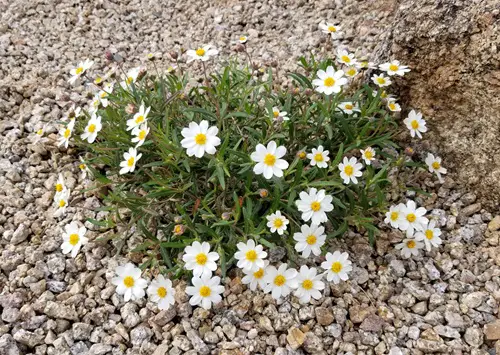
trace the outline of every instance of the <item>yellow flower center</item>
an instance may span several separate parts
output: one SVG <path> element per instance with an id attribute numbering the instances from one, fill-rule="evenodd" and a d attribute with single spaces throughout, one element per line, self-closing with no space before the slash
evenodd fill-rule
<path id="1" fill-rule="evenodd" d="M 353 174 L 354 170 L 352 166 L 350 165 L 346 165 L 344 169 L 344 173 L 348 176 L 354 175 Z"/>
<path id="2" fill-rule="evenodd" d="M 206 254 L 204 253 L 200 253 L 195 257 L 197 265 L 205 265 L 208 260 L 208 258 Z"/>
<path id="3" fill-rule="evenodd" d="M 75 71 L 77 75 L 79 75 L 84 71 L 83 67 L 79 67 L 75 69 L 77 70 Z"/>
<path id="4" fill-rule="evenodd" d="M 199 291 L 200 296 L 205 297 L 209 297 L 211 295 L 211 291 L 210 287 L 206 286 L 202 286 Z"/>
<path id="5" fill-rule="evenodd" d="M 205 134 L 201 133 L 200 133 L 195 136 L 195 140 L 196 144 L 201 145 L 202 145 L 206 144 L 207 138 Z"/>
<path id="6" fill-rule="evenodd" d="M 100 97 L 103 98 L 107 97 L 108 93 L 107 95 L 107 92 L 103 92 L 105 91 L 101 92 Z"/>
<path id="7" fill-rule="evenodd" d="M 351 104 L 345 104 L 345 106 L 344 106 L 346 110 L 352 110 L 354 106 Z"/>
<path id="8" fill-rule="evenodd" d="M 244 42 L 248 39 L 244 36 L 242 36 L 238 39 L 242 42 Z"/>
<path id="9" fill-rule="evenodd" d="M 432 167 L 437 170 L 438 169 L 440 168 L 440 163 L 436 161 L 435 160 L 432 164 Z"/>
<path id="10" fill-rule="evenodd" d="M 68 127 L 64 132 L 64 138 L 68 139 L 69 138 L 71 134 L 71 131 Z"/>
<path id="11" fill-rule="evenodd" d="M 365 158 L 368 159 L 368 160 L 373 158 L 373 154 L 370 150 L 366 150 L 364 153 Z"/>
<path id="12" fill-rule="evenodd" d="M 302 151 L 301 150 L 298 154 L 298 156 L 301 160 L 302 159 L 306 158 L 306 152 Z"/>
<path id="13" fill-rule="evenodd" d="M 384 91 L 386 90 L 382 91 L 381 96 L 381 98 L 387 98 L 388 95 L 386 91 Z"/>
<path id="14" fill-rule="evenodd" d="M 134 165 L 134 161 L 135 161 L 134 157 L 130 157 L 127 161 L 127 165 L 130 167 L 132 167 Z"/>
<path id="15" fill-rule="evenodd" d="M 416 218 L 416 215 L 412 213 L 409 213 L 406 217 L 409 222 L 411 223 L 415 222 Z"/>
<path id="16" fill-rule="evenodd" d="M 62 208 L 66 205 L 66 201 L 64 200 L 60 200 L 59 203 L 59 207 Z"/>
<path id="17" fill-rule="evenodd" d="M 276 162 L 276 158 L 273 154 L 269 153 L 268 152 L 264 158 L 264 164 L 268 165 L 269 166 L 274 166 L 275 162 Z"/>
<path id="18" fill-rule="evenodd" d="M 382 85 L 386 83 L 386 80 L 382 77 L 378 77 L 377 80 L 378 83 Z"/>
<path id="19" fill-rule="evenodd" d="M 144 121 L 144 117 L 145 116 L 141 115 L 137 117 L 135 121 L 136 124 L 139 124 L 143 122 Z"/>
<path id="20" fill-rule="evenodd" d="M 79 167 L 81 170 L 85 170 L 86 169 L 86 165 L 84 164 L 80 164 Z"/>
<path id="21" fill-rule="evenodd" d="M 167 294 L 167 291 L 165 287 L 159 287 L 157 290 L 157 294 L 160 298 L 164 298 Z"/>
<path id="22" fill-rule="evenodd" d="M 142 130 L 140 131 L 138 136 L 139 140 L 144 140 L 146 136 L 146 130 Z"/>
<path id="23" fill-rule="evenodd" d="M 279 115 L 279 111 L 278 110 L 274 110 L 273 113 L 274 118 L 277 118 Z"/>
<path id="24" fill-rule="evenodd" d="M 333 262 L 331 267 L 331 271 L 336 272 L 334 273 L 339 273 L 342 269 L 342 265 L 341 263 L 337 261 L 338 262 Z"/>
<path id="25" fill-rule="evenodd" d="M 134 80 L 133 77 L 129 76 L 128 78 L 127 76 L 126 82 L 129 86 Z"/>
<path id="26" fill-rule="evenodd" d="M 411 123 L 411 127 L 414 129 L 418 129 L 419 128 L 419 124 L 417 120 L 413 120 Z"/>
<path id="27" fill-rule="evenodd" d="M 36 134 L 41 136 L 43 133 L 43 129 L 39 129 L 36 133 Z"/>
<path id="28" fill-rule="evenodd" d="M 182 234 L 183 230 L 182 232 L 182 225 L 176 225 L 174 228 L 174 233 L 177 234 Z"/>
<path id="29" fill-rule="evenodd" d="M 389 67 L 389 70 L 392 71 L 398 71 L 399 67 L 397 65 L 393 64 L 392 63 Z"/>
<path id="30" fill-rule="evenodd" d="M 317 239 L 315 235 L 309 235 L 306 239 L 306 243 L 309 245 L 314 245 L 317 241 Z"/>
<path id="31" fill-rule="evenodd" d="M 338 30 L 333 26 L 329 26 L 328 29 L 329 32 L 335 32 Z"/>
<path id="32" fill-rule="evenodd" d="M 317 201 L 315 201 L 311 203 L 311 209 L 315 212 L 319 211 L 321 207 L 321 204 Z"/>
<path id="33" fill-rule="evenodd" d="M 315 161 L 320 162 L 324 161 L 323 155 L 320 153 L 316 153 L 314 157 Z"/>
<path id="34" fill-rule="evenodd" d="M 196 54 L 199 56 L 204 56 L 206 52 L 205 51 L 203 48 L 199 48 L 196 50 Z"/>
<path id="35" fill-rule="evenodd" d="M 63 190 L 63 185 L 59 183 L 58 182 L 55 186 L 55 190 L 58 192 L 64 191 Z"/>
<path id="36" fill-rule="evenodd" d="M 97 77 L 94 81 L 95 84 L 99 84 L 104 80 L 100 77 Z"/>
<path id="37" fill-rule="evenodd" d="M 80 238 L 79 239 L 79 235 L 75 233 L 76 234 L 71 234 L 69 237 L 69 243 L 74 246 L 78 243 Z"/>
<path id="38" fill-rule="evenodd" d="M 329 87 L 331 87 L 335 85 L 335 80 L 331 77 L 326 77 L 328 78 L 324 79 L 324 86 Z"/>
<path id="39" fill-rule="evenodd" d="M 356 69 L 352 68 L 351 68 L 347 70 L 346 73 L 349 76 L 354 76 L 356 73 Z"/>
<path id="40" fill-rule="evenodd" d="M 94 124 L 90 124 L 88 128 L 88 130 L 90 133 L 94 133 L 96 129 L 96 125 Z"/>
<path id="41" fill-rule="evenodd" d="M 342 61 L 346 63 L 350 63 L 351 59 L 347 56 L 345 55 L 341 57 Z"/>
<path id="42" fill-rule="evenodd" d="M 255 250 L 249 250 L 245 255 L 247 260 L 253 262 L 255 262 L 256 261 L 258 256 Z"/>
<path id="43" fill-rule="evenodd" d="M 254 278 L 259 279 L 261 279 L 264 275 L 264 270 L 265 269 L 261 268 L 259 270 L 253 273 Z"/>
<path id="44" fill-rule="evenodd" d="M 395 109 L 396 111 L 396 105 L 393 103 L 389 103 L 389 105 L 388 105 L 390 109 L 394 111 Z"/>
<path id="45" fill-rule="evenodd" d="M 412 249 L 416 247 L 416 242 L 414 240 L 410 240 L 406 242 L 408 243 L 406 244 L 409 249 Z"/>
<path id="46" fill-rule="evenodd" d="M 126 276 L 123 280 L 123 284 L 128 288 L 132 288 L 135 284 L 135 282 L 134 278 L 130 276 Z"/>
<path id="47" fill-rule="evenodd" d="M 274 221 L 274 226 L 277 228 L 281 228 L 283 226 L 283 222 L 282 219 L 278 218 L 277 217 Z"/>
<path id="48" fill-rule="evenodd" d="M 399 215 L 399 213 L 394 211 L 392 212 L 391 213 L 390 218 L 392 221 L 396 221 L 398 219 Z"/>
<path id="49" fill-rule="evenodd" d="M 274 279 L 274 284 L 277 286 L 283 286 L 285 284 L 286 280 L 286 278 L 282 275 L 277 275 Z"/>
<path id="50" fill-rule="evenodd" d="M 307 290 L 309 290 L 313 288 L 313 282 L 311 280 L 307 279 L 302 282 L 302 287 Z"/>
<path id="51" fill-rule="evenodd" d="M 432 240 L 433 238 L 433 231 L 428 229 L 425 231 L 425 235 L 428 240 Z"/>

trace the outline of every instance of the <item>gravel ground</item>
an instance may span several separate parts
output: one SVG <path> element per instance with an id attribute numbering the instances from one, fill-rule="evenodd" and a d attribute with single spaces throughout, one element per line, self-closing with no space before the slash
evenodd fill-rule
<path id="1" fill-rule="evenodd" d="M 227 278 L 224 302 L 211 311 L 191 307 L 182 291 L 186 283 L 177 283 L 178 297 L 175 308 L 160 312 L 146 300 L 126 303 L 116 295 L 110 281 L 116 266 L 127 259 L 116 255 L 112 244 L 96 243 L 95 238 L 104 236 L 88 223 L 90 241 L 75 260 L 60 253 L 62 227 L 71 221 L 83 221 L 88 217 L 99 219 L 105 214 L 93 212 L 101 204 L 95 196 L 73 197 L 67 215 L 59 221 L 52 217 L 53 188 L 58 172 L 63 171 L 68 186 L 72 191 L 84 188 L 74 157 L 59 149 L 51 142 L 32 144 L 33 132 L 44 124 L 59 120 L 73 103 L 82 104 L 88 100 L 66 83 L 69 69 L 80 59 L 98 57 L 95 70 L 106 69 L 103 54 L 106 50 L 117 51 L 130 62 L 139 63 L 146 52 L 160 52 L 169 66 L 167 52 L 210 42 L 228 54 L 240 32 L 251 35 L 252 56 L 264 65 L 277 62 L 280 73 L 293 66 L 298 55 L 325 47 L 325 40 L 316 27 L 321 19 L 335 18 L 343 23 L 346 33 L 344 44 L 359 53 L 369 54 L 384 35 L 384 27 L 394 10 L 394 1 L 295 1 L 241 2 L 233 1 L 197 2 L 117 1 L 50 1 L 6 0 L 0 2 L 0 213 L 0 311 L 0 354 L 12 355 L 23 354 L 302 354 L 493 354 L 500 349 L 500 322 L 496 323 L 500 293 L 500 216 L 495 218 L 476 202 L 476 196 L 448 178 L 442 187 L 427 173 L 418 177 L 418 183 L 432 195 L 418 202 L 429 210 L 444 231 L 444 247 L 422 256 L 404 261 L 393 248 L 402 238 L 401 233 L 387 230 L 378 238 L 375 249 L 369 246 L 365 237 L 352 233 L 337 248 L 348 250 L 355 265 L 350 281 L 326 289 L 322 299 L 308 306 L 300 306 L 294 298 L 277 303 L 268 295 L 248 291 L 241 283 L 240 275 L 232 274 Z M 139 236 L 128 239 L 124 251 L 139 243 Z"/>

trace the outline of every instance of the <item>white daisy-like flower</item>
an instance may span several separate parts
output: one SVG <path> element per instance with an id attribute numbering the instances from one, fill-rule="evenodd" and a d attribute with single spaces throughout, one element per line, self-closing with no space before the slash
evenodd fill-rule
<path id="1" fill-rule="evenodd" d="M 417 208 L 416 204 L 413 200 L 409 200 L 401 211 L 404 215 L 404 219 L 398 223 L 398 228 L 405 232 L 406 230 L 407 236 L 413 236 L 415 230 L 418 231 L 422 231 L 429 221 L 425 216 L 427 210 L 423 207 Z"/>
<path id="2" fill-rule="evenodd" d="M 371 62 L 365 59 L 362 60 L 356 63 L 356 67 L 359 69 L 377 69 L 377 65 L 373 62 Z"/>
<path id="3" fill-rule="evenodd" d="M 142 102 L 138 112 L 130 119 L 126 121 L 127 127 L 127 131 L 132 130 L 136 127 L 137 127 L 146 122 L 147 122 L 147 117 L 150 111 L 151 107 L 145 108 L 144 102 L 143 104 Z"/>
<path id="4" fill-rule="evenodd" d="M 152 281 L 147 290 L 148 296 L 150 300 L 158 304 L 158 309 L 162 310 L 166 310 L 170 308 L 175 302 L 175 290 L 172 286 L 171 280 L 167 279 L 162 275 L 158 275 L 156 279 Z"/>
<path id="5" fill-rule="evenodd" d="M 306 222 L 310 220 L 313 224 L 320 225 L 328 220 L 326 213 L 332 211 L 334 207 L 332 203 L 331 203 L 333 199 L 331 195 L 327 195 L 324 189 L 318 191 L 316 188 L 310 188 L 308 192 L 302 191 L 299 195 L 300 199 L 295 201 L 296 204 L 299 211 L 302 212 L 301 218 Z"/>
<path id="6" fill-rule="evenodd" d="M 278 147 L 275 141 L 270 141 L 266 147 L 262 144 L 258 144 L 255 151 L 251 155 L 252 160 L 257 163 L 254 167 L 253 172 L 259 175 L 261 174 L 267 179 L 271 179 L 273 175 L 279 177 L 283 177 L 283 170 L 287 169 L 289 165 L 284 159 L 280 159 L 286 154 L 286 149 L 283 145 Z"/>
<path id="7" fill-rule="evenodd" d="M 138 153 L 136 148 L 129 148 L 129 151 L 124 153 L 123 157 L 124 159 L 120 164 L 121 169 L 120 169 L 119 173 L 120 175 L 128 173 L 134 171 L 136 166 L 137 161 L 142 157 L 142 153 L 138 154 L 136 153 Z"/>
<path id="8" fill-rule="evenodd" d="M 311 298 L 318 300 L 322 297 L 321 291 L 325 288 L 325 284 L 322 280 L 323 274 L 317 275 L 317 269 L 312 267 L 313 268 L 309 268 L 305 265 L 302 265 L 297 276 L 297 288 L 293 294 L 298 298 L 300 303 L 304 304 L 310 302 Z"/>
<path id="9" fill-rule="evenodd" d="M 405 205 L 401 203 L 397 205 L 392 205 L 389 210 L 385 215 L 386 217 L 384 221 L 386 224 L 390 224 L 393 228 L 399 228 L 399 224 L 401 223 L 405 223 L 405 215 L 403 211 L 405 207 Z"/>
<path id="10" fill-rule="evenodd" d="M 83 115 L 83 113 L 82 108 L 78 106 L 78 107 L 74 104 L 73 104 L 68 113 L 68 117 L 71 117 L 71 119 L 75 119 Z M 65 118 L 62 120 L 66 120 L 66 116 Z"/>
<path id="11" fill-rule="evenodd" d="M 288 121 L 289 119 L 289 117 L 287 117 L 287 112 L 285 111 L 280 111 L 278 107 L 277 108 L 276 106 L 272 108 L 272 113 L 274 121 L 275 120 Z"/>
<path id="12" fill-rule="evenodd" d="M 82 157 L 79 157 L 80 162 L 79 167 L 79 168 L 81 172 L 81 179 L 86 179 L 88 174 L 92 173 L 91 172 L 87 165 Z"/>
<path id="13" fill-rule="evenodd" d="M 417 232 L 415 235 L 415 240 L 419 241 L 423 241 L 427 250 L 430 251 L 432 247 L 438 248 L 442 243 L 442 239 L 439 237 L 442 233 L 440 229 L 436 227 L 436 220 L 430 220 L 430 222 L 424 227 L 423 231 Z"/>
<path id="14" fill-rule="evenodd" d="M 139 75 L 142 69 L 140 66 L 139 67 L 133 68 L 128 71 L 126 76 L 122 82 L 120 84 L 123 89 L 126 90 L 134 83 L 136 82 Z"/>
<path id="15" fill-rule="evenodd" d="M 49 128 L 49 126 L 48 124 L 44 124 L 42 127 L 36 130 L 34 135 L 31 138 L 32 143 L 35 144 L 41 141 L 43 142 L 47 142 L 48 140 L 47 138 L 43 137 Z"/>
<path id="16" fill-rule="evenodd" d="M 343 102 L 341 103 L 337 106 L 339 110 L 340 110 L 347 114 L 352 114 L 355 112 L 360 112 L 360 110 L 358 106 L 358 103 L 354 103 L 350 101 L 346 102 Z"/>
<path id="17" fill-rule="evenodd" d="M 63 174 L 59 173 L 58 178 L 57 182 L 56 180 L 55 188 L 56 196 L 59 194 L 60 194 L 67 190 L 64 180 Z"/>
<path id="18" fill-rule="evenodd" d="M 392 84 L 392 82 L 390 79 L 390 78 L 384 76 L 384 74 L 379 74 L 381 75 L 374 74 L 371 78 L 372 80 L 376 85 L 380 87 L 384 87 L 388 86 Z"/>
<path id="19" fill-rule="evenodd" d="M 210 277 L 217 268 L 216 262 L 219 258 L 219 254 L 216 252 L 210 252 L 210 244 L 206 242 L 201 243 L 195 240 L 190 246 L 186 246 L 184 252 L 182 259 L 185 263 L 185 268 L 188 270 L 192 270 L 195 277 Z"/>
<path id="20" fill-rule="evenodd" d="M 411 110 L 407 118 L 404 119 L 403 122 L 407 127 L 410 131 L 411 137 L 415 137 L 415 135 L 419 137 L 417 138 L 422 138 L 421 132 L 422 133 L 423 133 L 427 132 L 426 121 L 422 118 L 422 114 L 418 112 L 418 114 L 415 110 Z"/>
<path id="21" fill-rule="evenodd" d="M 340 171 L 340 175 L 343 180 L 344 184 L 349 184 L 349 182 L 355 184 L 359 183 L 357 178 L 362 176 L 362 171 L 363 165 L 360 163 L 358 163 L 356 158 L 352 156 L 349 160 L 347 157 L 344 157 L 343 162 L 339 163 L 338 167 Z"/>
<path id="22" fill-rule="evenodd" d="M 310 159 L 310 165 L 312 166 L 316 166 L 319 168 L 326 168 L 328 167 L 328 163 L 326 162 L 330 161 L 329 155 L 329 151 L 324 149 L 322 145 L 321 145 L 316 149 L 317 148 L 312 148 L 312 152 L 307 154 L 307 158 Z"/>
<path id="23" fill-rule="evenodd" d="M 108 83 L 104 85 L 103 90 L 101 90 L 98 94 L 98 96 L 103 107 L 107 107 L 109 102 L 108 100 L 108 96 L 112 93 L 114 88 L 114 84 L 112 83 Z"/>
<path id="24" fill-rule="evenodd" d="M 102 129 L 101 117 L 94 114 L 93 114 L 87 124 L 87 125 L 84 130 L 84 133 L 81 134 L 81 139 L 86 141 L 87 139 L 88 143 L 93 143 L 97 137 L 97 133 Z"/>
<path id="25" fill-rule="evenodd" d="M 354 55 L 355 54 L 350 53 L 346 50 L 338 50 L 337 53 L 337 62 L 344 64 L 348 66 L 356 65 L 357 64 L 357 60 Z"/>
<path id="26" fill-rule="evenodd" d="M 211 308 L 212 304 L 219 304 L 222 300 L 221 294 L 225 291 L 225 287 L 220 285 L 220 278 L 217 276 L 212 277 L 206 275 L 201 277 L 193 277 L 192 282 L 193 286 L 186 287 L 186 293 L 191 296 L 189 302 L 192 306 L 199 305 L 203 308 L 207 310 Z"/>
<path id="27" fill-rule="evenodd" d="M 297 251 L 302 253 L 302 257 L 307 258 L 310 256 L 311 253 L 318 257 L 321 253 L 321 247 L 325 244 L 326 236 L 324 233 L 325 229 L 323 226 L 319 226 L 315 224 L 311 224 L 311 226 L 305 225 L 301 225 L 301 232 L 294 233 L 293 238 L 296 242 L 295 248 Z"/>
<path id="28" fill-rule="evenodd" d="M 66 211 L 66 209 L 69 203 L 70 191 L 69 189 L 64 189 L 63 192 L 56 194 L 55 198 L 54 198 L 57 209 L 54 213 L 53 216 L 55 217 L 59 217 L 64 215 Z"/>
<path id="29" fill-rule="evenodd" d="M 345 252 L 341 254 L 338 250 L 333 253 L 328 252 L 325 257 L 327 259 L 320 266 L 327 271 L 326 275 L 327 281 L 332 281 L 336 284 L 340 283 L 341 280 L 344 281 L 348 280 L 348 273 L 352 271 L 352 264 L 349 259 L 349 255 Z"/>
<path id="30" fill-rule="evenodd" d="M 339 93 L 341 90 L 343 85 L 346 85 L 348 81 L 344 76 L 344 72 L 341 70 L 335 71 L 333 66 L 328 66 L 326 71 L 322 70 L 318 70 L 317 74 L 317 78 L 312 81 L 312 84 L 316 86 L 316 91 L 329 95 L 333 93 Z"/>
<path id="31" fill-rule="evenodd" d="M 401 250 L 401 253 L 404 258 L 409 258 L 412 256 L 418 256 L 419 252 L 419 250 L 423 248 L 424 244 L 423 243 L 412 238 L 406 238 L 400 243 L 395 246 L 396 249 Z"/>
<path id="32" fill-rule="evenodd" d="M 401 65 L 399 61 L 397 60 L 393 60 L 393 61 L 379 65 L 379 69 L 385 71 L 386 71 L 389 76 L 397 75 L 400 76 L 405 76 L 403 75 L 411 70 L 407 66 Z"/>
<path id="33" fill-rule="evenodd" d="M 429 172 L 434 173 L 437 175 L 440 182 L 444 182 L 443 181 L 441 174 L 445 174 L 447 173 L 447 169 L 441 166 L 441 158 L 430 153 L 428 153 L 425 162 L 428 166 Z"/>
<path id="34" fill-rule="evenodd" d="M 167 69 L 167 73 L 171 73 L 175 71 L 177 69 L 177 65 L 170 65 Z"/>
<path id="35" fill-rule="evenodd" d="M 127 263 L 127 264 L 119 266 L 115 269 L 116 276 L 112 278 L 112 284 L 116 286 L 116 292 L 120 295 L 124 295 L 124 301 L 127 302 L 130 300 L 137 300 L 143 298 L 145 295 L 145 289 L 147 286 L 147 281 L 141 277 L 142 271 L 132 263 Z"/>
<path id="36" fill-rule="evenodd" d="M 397 103 L 395 99 L 388 99 L 387 101 L 387 105 L 388 109 L 392 112 L 400 112 L 401 110 L 401 106 Z"/>
<path id="37" fill-rule="evenodd" d="M 247 43 L 248 39 L 248 36 L 244 35 L 242 35 L 239 37 L 239 41 L 242 45 L 243 44 Z"/>
<path id="38" fill-rule="evenodd" d="M 70 120 L 68 124 L 59 131 L 60 137 L 58 146 L 64 145 L 65 148 L 68 148 L 69 141 L 71 137 L 73 129 L 74 129 L 75 120 L 73 119 L 74 120 Z"/>
<path id="39" fill-rule="evenodd" d="M 211 45 L 205 45 L 205 46 L 197 48 L 196 50 L 189 50 L 185 53 L 188 57 L 187 63 L 189 63 L 195 60 L 198 60 L 205 61 L 209 60 L 211 56 L 215 56 L 219 53 L 217 49 L 213 48 L 213 46 Z"/>
<path id="40" fill-rule="evenodd" d="M 342 27 L 341 26 L 326 22 L 327 23 L 323 22 L 319 24 L 319 27 L 323 33 L 328 34 L 330 34 L 331 38 L 334 39 L 338 39 L 342 37 L 343 32 L 341 31 Z"/>
<path id="41" fill-rule="evenodd" d="M 271 292 L 273 298 L 278 299 L 281 297 L 285 297 L 291 293 L 298 286 L 297 282 L 297 278 L 298 272 L 294 269 L 288 269 L 286 263 L 280 265 L 278 269 L 271 265 L 266 268 L 265 273 L 265 277 L 266 285 L 263 291 L 267 293 Z"/>
<path id="42" fill-rule="evenodd" d="M 371 163 L 374 159 L 375 161 L 375 154 L 376 156 L 375 150 L 371 147 L 367 147 L 365 150 L 361 149 L 360 148 L 360 152 L 364 161 L 366 165 L 371 165 Z"/>
<path id="43" fill-rule="evenodd" d="M 237 244 L 238 252 L 235 253 L 234 257 L 238 260 L 237 267 L 245 270 L 254 271 L 258 271 L 259 269 L 264 267 L 264 260 L 267 256 L 267 252 L 264 251 L 262 245 L 256 245 L 253 239 L 249 239 L 246 244 L 241 242 Z"/>
<path id="44" fill-rule="evenodd" d="M 140 146 L 144 143 L 147 136 L 150 131 L 150 129 L 148 126 L 147 122 L 146 122 L 141 125 L 133 128 L 132 133 L 134 136 L 131 141 L 136 144 L 136 148 Z"/>
<path id="45" fill-rule="evenodd" d="M 182 129 L 181 133 L 184 138 L 181 142 L 182 147 L 185 148 L 188 156 L 195 156 L 200 159 L 206 153 L 212 155 L 216 153 L 216 147 L 220 145 L 221 141 L 217 136 L 218 132 L 218 128 L 215 126 L 209 127 L 208 121 L 204 120 L 198 124 L 195 122 L 191 122 L 188 127 Z"/>
<path id="46" fill-rule="evenodd" d="M 358 74 L 358 70 L 356 66 L 348 66 L 344 71 L 346 77 L 353 78 Z"/>
<path id="47" fill-rule="evenodd" d="M 88 59 L 84 61 L 79 63 L 77 67 L 70 70 L 71 78 L 67 81 L 71 84 L 74 84 L 94 63 L 95 62 Z"/>
<path id="48" fill-rule="evenodd" d="M 78 225 L 75 221 L 65 226 L 65 231 L 63 234 L 63 242 L 61 246 L 62 252 L 64 254 L 72 253 L 70 255 L 74 258 L 76 257 L 81 247 L 88 242 L 88 238 L 85 237 L 86 229 L 84 226 L 80 227 Z"/>
<path id="49" fill-rule="evenodd" d="M 251 271 L 243 268 L 243 273 L 246 275 L 242 279 L 242 283 L 249 286 L 250 290 L 255 291 L 259 285 L 261 289 L 264 289 L 266 285 L 265 276 L 265 272 L 269 264 L 269 260 L 264 260 L 264 266 L 255 271 Z"/>
<path id="50" fill-rule="evenodd" d="M 271 233 L 275 233 L 276 231 L 279 235 L 283 235 L 284 232 L 287 228 L 288 223 L 289 225 L 289 221 L 286 217 L 282 215 L 280 211 L 277 211 L 266 217 L 268 221 L 267 225 L 270 229 Z"/>

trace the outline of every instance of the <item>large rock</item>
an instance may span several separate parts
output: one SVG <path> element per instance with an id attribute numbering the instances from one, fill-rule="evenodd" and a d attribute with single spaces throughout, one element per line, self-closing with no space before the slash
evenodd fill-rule
<path id="1" fill-rule="evenodd" d="M 475 188 L 486 205 L 492 207 L 500 201 L 500 157 L 499 153 L 500 111 L 500 38 L 498 34 L 499 18 L 498 0 L 452 0 L 446 1 L 424 0 L 400 0 L 393 21 L 390 34 L 376 51 L 376 62 L 383 62 L 389 59 L 398 59 L 403 63 L 410 66 L 412 70 L 403 80 L 399 80 L 401 101 L 407 109 L 413 108 L 421 111 L 431 130 L 423 136 L 432 150 L 436 149 L 444 159 L 444 164 L 459 182 Z"/>

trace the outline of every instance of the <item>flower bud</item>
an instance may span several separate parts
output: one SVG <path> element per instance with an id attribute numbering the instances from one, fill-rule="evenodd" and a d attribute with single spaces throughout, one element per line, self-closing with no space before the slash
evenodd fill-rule
<path id="1" fill-rule="evenodd" d="M 415 153 L 414 149 L 411 147 L 406 147 L 405 150 L 405 154 L 408 156 L 413 156 Z"/>
<path id="2" fill-rule="evenodd" d="M 175 216 L 174 219 L 174 223 L 179 224 L 182 222 L 182 216 Z"/>
<path id="3" fill-rule="evenodd" d="M 170 57 L 175 60 L 179 59 L 178 58 L 178 53 L 174 51 L 170 52 Z"/>
<path id="4" fill-rule="evenodd" d="M 136 111 L 136 106 L 133 104 L 131 103 L 127 105 L 125 109 L 126 113 L 131 114 L 135 113 Z"/>
<path id="5" fill-rule="evenodd" d="M 235 47 L 235 51 L 238 52 L 244 52 L 245 50 L 245 46 L 243 44 L 239 44 Z"/>
<path id="6" fill-rule="evenodd" d="M 268 197 L 269 193 L 267 189 L 259 189 L 258 192 L 261 198 L 265 198 Z"/>
<path id="7" fill-rule="evenodd" d="M 304 92 L 306 96 L 311 96 L 313 93 L 312 89 L 308 88 L 304 90 Z"/>
<path id="8" fill-rule="evenodd" d="M 185 230 L 185 226 L 180 224 L 178 224 L 174 226 L 173 233 L 175 235 L 181 235 L 183 234 Z"/>
<path id="9" fill-rule="evenodd" d="M 229 220 L 231 216 L 231 212 L 223 212 L 221 216 L 222 220 L 226 220 L 225 221 Z"/>
<path id="10" fill-rule="evenodd" d="M 306 157 L 307 156 L 305 151 L 300 151 L 297 153 L 297 157 L 300 159 L 305 159 Z"/>
<path id="11" fill-rule="evenodd" d="M 110 61 L 114 61 L 114 56 L 110 51 L 106 51 L 105 54 L 105 58 Z"/>

